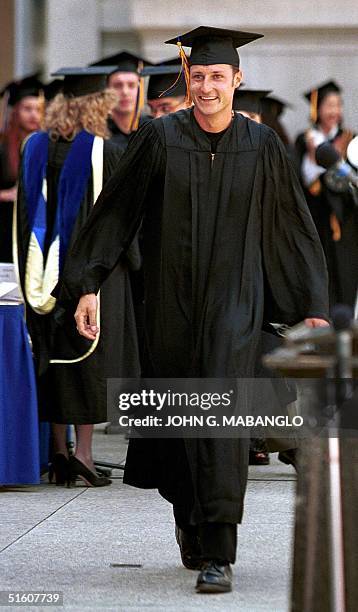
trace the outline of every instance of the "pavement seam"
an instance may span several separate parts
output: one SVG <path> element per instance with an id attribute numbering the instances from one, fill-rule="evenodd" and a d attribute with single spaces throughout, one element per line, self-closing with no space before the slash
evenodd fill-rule
<path id="1" fill-rule="evenodd" d="M 271 478 L 248 478 L 248 482 L 295 482 L 298 480 L 295 478 L 277 479 Z"/>
<path id="2" fill-rule="evenodd" d="M 9 548 L 15 544 L 28 534 L 35 529 L 40 525 L 60 511 L 69 504 L 76 500 L 88 490 L 86 487 L 83 491 L 81 491 L 76 495 L 49 514 L 42 519 L 37 523 L 19 536 L 13 541 L 8 544 L 2 549 L 0 551 L 0 555 Z"/>

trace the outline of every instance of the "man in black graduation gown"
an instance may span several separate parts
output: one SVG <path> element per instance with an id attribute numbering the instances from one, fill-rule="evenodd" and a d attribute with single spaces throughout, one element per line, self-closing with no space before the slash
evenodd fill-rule
<path id="1" fill-rule="evenodd" d="M 272 130 L 232 112 L 233 94 L 241 79 L 237 47 L 259 38 L 257 34 L 201 27 L 179 38 L 183 45 L 193 47 L 190 59 L 190 91 L 195 106 L 147 123 L 133 139 L 116 172 L 103 191 L 71 254 L 65 275 L 61 296 L 63 303 L 80 299 L 75 316 L 79 332 L 89 339 L 96 337 L 96 293 L 122 253 L 126 250 L 142 220 L 145 291 L 145 346 L 147 361 L 145 376 L 181 378 L 252 377 L 263 321 L 293 324 L 303 320 L 311 327 L 327 324 L 327 276 L 322 249 L 298 182 L 282 145 Z M 231 565 L 236 559 L 236 524 L 241 522 L 248 467 L 248 439 L 227 439 L 130 440 L 124 482 L 138 487 L 156 488 L 173 506 L 183 563 L 188 568 L 201 568 L 196 587 L 199 592 L 221 592 L 231 590 Z"/>
<path id="2" fill-rule="evenodd" d="M 109 76 L 107 82 L 107 87 L 115 89 L 118 96 L 118 106 L 113 110 L 108 122 L 111 133 L 111 140 L 125 150 L 128 145 L 129 139 L 134 131 L 151 118 L 146 115 L 139 115 L 136 119 L 136 114 L 141 110 L 138 106 L 140 93 L 139 89 L 141 85 L 139 73 L 144 66 L 152 65 L 149 61 L 132 53 L 125 51 L 120 52 L 106 57 L 91 64 L 91 66 L 113 66 L 113 70 Z"/>

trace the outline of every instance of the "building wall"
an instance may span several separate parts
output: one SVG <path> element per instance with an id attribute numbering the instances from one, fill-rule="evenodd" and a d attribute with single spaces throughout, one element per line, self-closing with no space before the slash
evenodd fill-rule
<path id="1" fill-rule="evenodd" d="M 286 112 L 284 120 L 292 135 L 306 126 L 308 115 L 307 105 L 302 97 L 303 92 L 325 80 L 333 78 L 341 84 L 344 91 L 346 124 L 358 131 L 358 120 L 356 111 L 358 62 L 358 3 L 354 0 L 314 0 L 219 0 L 202 0 L 198 2 L 191 0 L 103 0 L 25 0 L 35 9 L 36 3 L 45 2 L 45 8 L 42 41 L 33 55 L 27 53 L 27 61 L 41 60 L 46 75 L 62 65 L 82 65 L 123 48 L 142 53 L 155 62 L 176 55 L 176 49 L 163 45 L 163 41 L 177 33 L 186 31 L 201 24 L 236 29 L 244 29 L 263 33 L 265 38 L 240 49 L 245 81 L 249 86 L 272 90 L 295 106 Z"/>
<path id="2" fill-rule="evenodd" d="M 15 18 L 13 0 L 3 0 L 1 6 L 0 19 L 1 23 L 0 30 L 0 55 L 1 59 L 0 66 L 0 87 L 12 78 L 14 71 L 15 57 L 13 33 L 14 31 L 14 24 Z"/>

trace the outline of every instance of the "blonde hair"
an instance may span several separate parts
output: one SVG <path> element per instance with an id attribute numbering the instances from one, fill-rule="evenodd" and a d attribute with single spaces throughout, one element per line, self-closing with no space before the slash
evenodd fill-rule
<path id="1" fill-rule="evenodd" d="M 61 93 L 56 96 L 49 104 L 46 110 L 45 117 L 45 129 L 50 132 L 50 135 L 53 140 L 57 140 L 61 137 L 68 140 L 73 139 L 76 134 L 84 129 L 93 134 L 105 138 L 109 138 L 110 134 L 107 125 L 107 121 L 110 111 L 118 104 L 118 98 L 116 92 L 112 89 L 106 89 L 103 91 L 79 97 L 66 97 Z"/>

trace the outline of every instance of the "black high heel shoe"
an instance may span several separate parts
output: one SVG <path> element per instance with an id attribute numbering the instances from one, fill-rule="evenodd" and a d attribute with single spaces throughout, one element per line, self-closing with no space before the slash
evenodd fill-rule
<path id="1" fill-rule="evenodd" d="M 55 482 L 56 486 L 63 486 L 68 483 L 69 477 L 69 461 L 66 456 L 61 453 L 56 453 L 53 458 L 49 468 L 48 474 L 49 482 L 52 483 L 55 476 Z"/>
<path id="2" fill-rule="evenodd" d="M 101 487 L 106 486 L 111 484 L 112 480 L 104 476 L 99 476 L 97 473 L 93 472 L 74 456 L 71 456 L 69 460 L 69 476 L 68 487 L 75 482 L 77 475 L 88 485 L 86 486 Z"/>

